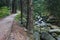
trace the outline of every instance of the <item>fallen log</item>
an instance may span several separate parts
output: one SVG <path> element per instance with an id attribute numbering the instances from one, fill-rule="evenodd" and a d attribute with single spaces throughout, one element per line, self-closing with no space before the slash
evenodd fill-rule
<path id="1" fill-rule="evenodd" d="M 60 32 L 60 29 L 50 29 L 49 32 Z"/>

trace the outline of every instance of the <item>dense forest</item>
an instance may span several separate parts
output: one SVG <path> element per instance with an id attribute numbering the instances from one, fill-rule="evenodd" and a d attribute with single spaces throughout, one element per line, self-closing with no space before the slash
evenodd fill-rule
<path id="1" fill-rule="evenodd" d="M 28 30 L 26 30 L 28 35 L 30 39 L 28 40 L 60 40 L 60 0 L 0 0 L 0 19 L 2 19 L 12 14 L 19 14 L 17 15 L 16 15 L 15 20 L 19 25 L 26 28 Z"/>

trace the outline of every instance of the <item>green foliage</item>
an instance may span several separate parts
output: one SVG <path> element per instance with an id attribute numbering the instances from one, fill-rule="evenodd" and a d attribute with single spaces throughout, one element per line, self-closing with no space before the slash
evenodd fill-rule
<path id="1" fill-rule="evenodd" d="M 59 18 L 60 16 L 60 0 L 46 0 L 47 4 L 46 2 L 47 6 L 46 6 L 49 13 L 50 11 L 50 14 L 55 16 Z"/>
<path id="2" fill-rule="evenodd" d="M 15 19 L 16 21 L 20 21 L 21 19 L 21 13 L 17 15 Z M 23 17 L 23 22 L 27 21 L 26 20 L 24 16 Z"/>
<path id="3" fill-rule="evenodd" d="M 20 21 L 20 18 L 21 14 L 18 14 L 15 18 L 16 21 Z"/>
<path id="4" fill-rule="evenodd" d="M 19 23 L 21 23 L 21 13 L 16 12 L 19 14 L 15 17 L 15 20 Z M 26 21 L 27 21 L 25 17 L 25 15 L 23 15 L 23 26 L 26 26 Z"/>
<path id="5" fill-rule="evenodd" d="M 33 6 L 34 10 L 33 8 L 34 12 L 34 15 L 33 13 L 35 20 L 36 18 L 36 16 L 42 16 L 40 17 L 44 16 L 48 16 L 49 14 L 49 12 L 45 9 L 47 9 L 46 5 L 47 7 L 46 2 L 45 0 L 33 0 Z"/>
<path id="6" fill-rule="evenodd" d="M 36 19 L 36 16 L 39 16 L 40 15 L 42 17 L 42 16 L 50 16 L 53 15 L 56 18 L 57 22 L 59 22 L 58 20 L 60 20 L 60 0 L 33 0 L 33 3 L 34 5 L 33 6 L 34 6 L 33 8 L 34 8 L 34 14 L 33 15 L 34 15 L 34 19 Z M 51 20 L 52 22 L 56 22 L 54 19 L 53 20 Z M 53 21 L 54 20 L 54 21 Z"/>
<path id="7" fill-rule="evenodd" d="M 9 15 L 9 8 L 5 7 L 1 7 L 0 10 L 0 18 L 1 18 L 5 17 Z"/>
<path id="8" fill-rule="evenodd" d="M 60 0 L 45 0 L 47 5 L 46 7 L 47 7 L 47 10 L 50 13 L 50 16 L 53 15 L 55 17 L 55 19 L 52 18 L 53 20 L 49 20 L 55 23 L 55 24 L 60 24 L 60 21 L 59 20 L 60 20 Z M 57 19 L 55 20 L 55 19 Z M 53 21 L 54 20 L 54 21 Z"/>

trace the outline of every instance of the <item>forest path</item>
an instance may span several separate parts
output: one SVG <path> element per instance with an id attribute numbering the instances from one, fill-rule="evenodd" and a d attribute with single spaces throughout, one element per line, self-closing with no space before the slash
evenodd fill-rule
<path id="1" fill-rule="evenodd" d="M 19 27 L 18 23 L 15 21 L 14 20 L 13 26 L 11 32 L 11 33 L 8 40 L 27 40 L 27 34 L 24 29 L 26 28 L 22 27 Z"/>
<path id="2" fill-rule="evenodd" d="M 12 15 L 6 17 L 7 17 L 1 20 L 0 20 L 0 40 L 12 40 L 11 38 L 12 38 L 12 36 L 10 36 L 10 34 L 15 35 L 13 39 L 16 38 L 15 40 L 17 40 L 17 38 L 21 38 L 21 40 L 25 37 L 21 38 L 22 37 L 22 35 L 25 36 L 23 35 L 24 34 L 24 31 L 23 32 L 21 28 L 19 29 L 19 27 L 17 27 L 16 25 L 15 26 L 13 25 L 14 27 L 12 28 L 12 24 L 15 24 L 13 22 L 15 17 L 17 14 L 12 14 Z M 19 31 L 20 33 L 17 33 Z M 10 38 L 8 39 L 8 37 Z M 12 32 L 11 31 L 12 30 Z M 21 32 L 22 31 L 22 33 Z M 21 35 L 19 36 L 19 35 Z M 16 27 L 15 27 L 16 26 Z M 19 30 L 18 29 L 19 29 Z M 18 30 L 18 31 L 17 30 Z M 17 33 L 17 34 L 16 33 Z M 18 36 L 17 35 L 18 35 Z M 10 36 L 10 37 L 9 37 Z"/>

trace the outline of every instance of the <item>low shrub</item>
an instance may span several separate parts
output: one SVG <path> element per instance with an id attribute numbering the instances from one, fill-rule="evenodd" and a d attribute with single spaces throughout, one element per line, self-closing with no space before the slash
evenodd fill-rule
<path id="1" fill-rule="evenodd" d="M 0 18 L 3 18 L 9 15 L 9 8 L 7 7 L 1 7 L 0 10 Z"/>

